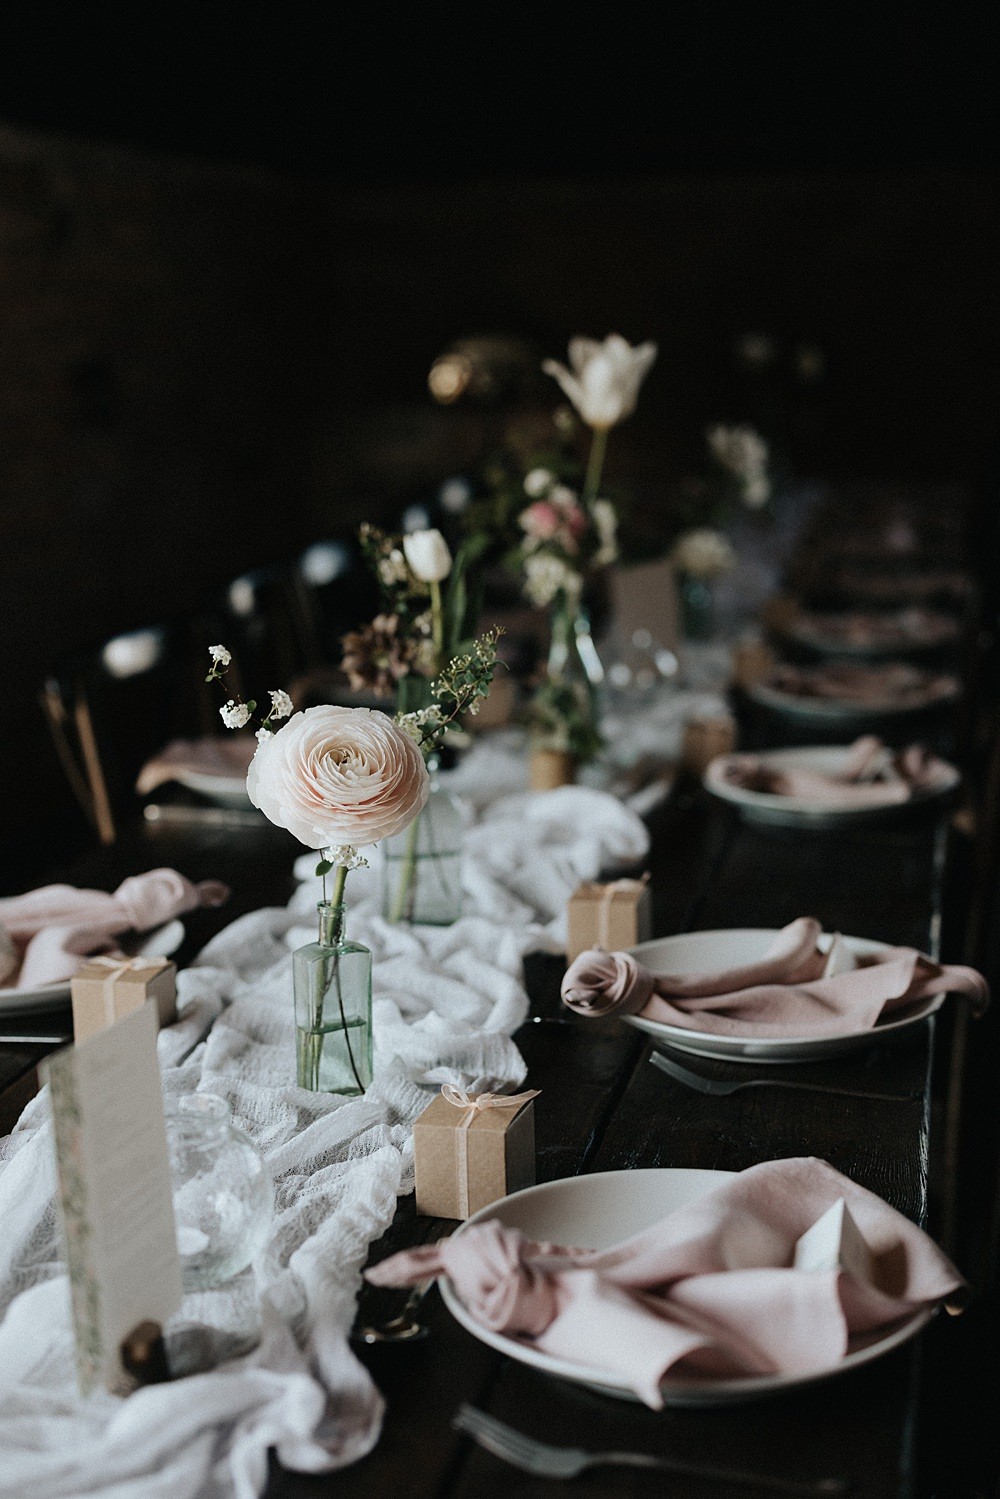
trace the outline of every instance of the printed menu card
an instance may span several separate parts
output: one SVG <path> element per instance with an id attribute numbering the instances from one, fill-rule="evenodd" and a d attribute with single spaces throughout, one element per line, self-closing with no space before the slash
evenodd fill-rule
<path id="1" fill-rule="evenodd" d="M 80 1388 L 85 1395 L 101 1383 L 111 1389 L 122 1388 L 124 1377 L 119 1346 L 140 1323 L 151 1320 L 163 1326 L 182 1303 L 181 1272 L 176 1240 L 160 1074 L 156 1055 L 157 1013 L 153 1001 L 76 1046 L 61 1051 L 43 1065 L 51 1097 L 65 1255 L 69 1273 Z"/>

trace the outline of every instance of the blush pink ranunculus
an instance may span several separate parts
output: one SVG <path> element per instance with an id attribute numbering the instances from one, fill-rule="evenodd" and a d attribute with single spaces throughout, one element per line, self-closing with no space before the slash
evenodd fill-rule
<path id="1" fill-rule="evenodd" d="M 402 831 L 419 813 L 429 796 L 429 776 L 419 747 L 389 716 L 375 710 L 321 704 L 295 714 L 279 731 L 262 739 L 248 770 L 247 788 L 250 799 L 273 823 L 286 828 L 307 847 L 318 849 L 341 845 L 366 846 Z"/>

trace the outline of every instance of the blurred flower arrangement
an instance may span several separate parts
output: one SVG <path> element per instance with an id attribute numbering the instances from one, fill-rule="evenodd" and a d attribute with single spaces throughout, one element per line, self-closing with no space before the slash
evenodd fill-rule
<path id="1" fill-rule="evenodd" d="M 600 750 L 595 691 L 603 673 L 591 636 L 583 595 L 588 580 L 618 557 L 618 509 L 601 488 L 609 432 L 635 410 L 641 384 L 656 357 L 656 345 L 649 342 L 634 348 L 618 334 L 601 341 L 580 337 L 570 341 L 568 365 L 545 359 L 541 369 L 555 378 L 572 406 L 556 409 L 548 442 L 514 455 L 512 461 L 495 465 L 487 495 L 470 504 L 465 518 L 470 535 L 484 537 L 521 578 L 524 594 L 533 606 L 550 611 L 551 640 L 546 668 L 532 695 L 526 717 L 535 747 L 583 764 Z M 586 459 L 582 458 L 579 441 L 581 424 L 591 430 Z"/>
<path id="2" fill-rule="evenodd" d="M 344 636 L 342 665 L 353 691 L 370 690 L 384 697 L 396 696 L 396 722 L 419 748 L 433 773 L 446 738 L 467 717 L 474 717 L 488 695 L 497 666 L 498 628 L 475 637 L 473 632 L 481 610 L 476 564 L 487 546 L 485 537 L 469 537 L 453 556 L 444 536 L 432 528 L 399 536 L 365 524 L 360 533 L 361 546 L 379 584 L 384 608 L 373 620 Z M 383 912 L 389 920 L 449 924 L 461 914 L 461 813 L 433 776 L 428 806 L 409 827 L 404 841 L 389 837 L 383 846 Z"/>
<path id="3" fill-rule="evenodd" d="M 468 538 L 454 557 L 439 530 L 426 530 L 398 536 L 365 523 L 360 530 L 361 548 L 378 581 L 384 607 L 373 620 L 344 635 L 342 665 L 352 691 L 372 691 L 380 697 L 397 699 L 399 722 L 417 741 L 426 755 L 439 750 L 446 732 L 466 715 L 474 716 L 488 694 L 496 667 L 496 650 L 500 631 L 493 629 L 475 639 L 473 633 L 480 611 L 480 593 L 473 565 L 486 546 L 484 539 Z"/>

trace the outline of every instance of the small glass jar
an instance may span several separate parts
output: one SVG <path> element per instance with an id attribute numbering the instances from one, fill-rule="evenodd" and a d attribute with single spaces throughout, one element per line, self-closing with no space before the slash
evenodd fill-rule
<path id="1" fill-rule="evenodd" d="M 384 841 L 381 850 L 383 916 L 389 921 L 443 926 L 453 924 L 462 914 L 462 854 L 465 820 L 461 806 L 440 781 L 438 757 L 432 755 L 428 759 L 430 790 L 427 802 L 417 818 L 402 832 Z"/>
<path id="2" fill-rule="evenodd" d="M 345 940 L 345 905 L 318 902 L 319 938 L 293 953 L 293 982 L 296 1028 L 297 1085 L 310 1090 L 349 1095 L 362 1095 L 373 1079 L 372 1034 L 371 952 L 363 945 Z"/>
<path id="3" fill-rule="evenodd" d="M 201 1291 L 221 1285 L 247 1268 L 267 1239 L 273 1212 L 273 1187 L 259 1152 L 245 1133 L 234 1124 L 226 1099 L 209 1093 L 196 1093 L 167 1101 L 165 1112 L 177 1239 L 181 1262 L 183 1287 L 187 1291 Z"/>

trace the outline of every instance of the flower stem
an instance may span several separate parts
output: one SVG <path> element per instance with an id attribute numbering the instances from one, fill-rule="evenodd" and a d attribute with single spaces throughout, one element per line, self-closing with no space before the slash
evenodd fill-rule
<path id="1" fill-rule="evenodd" d="M 416 867 L 417 847 L 421 813 L 410 824 L 399 874 L 399 880 L 390 912 L 389 920 L 395 923 L 402 920 L 416 875 Z"/>
<path id="2" fill-rule="evenodd" d="M 444 629 L 442 595 L 440 583 L 433 579 L 430 583 L 431 608 L 432 618 L 432 635 L 435 658 L 435 676 L 439 672 L 444 664 Z"/>
<path id="3" fill-rule="evenodd" d="M 608 429 L 595 427 L 593 431 L 582 496 L 583 507 L 587 510 L 597 497 L 603 468 L 608 438 Z"/>

